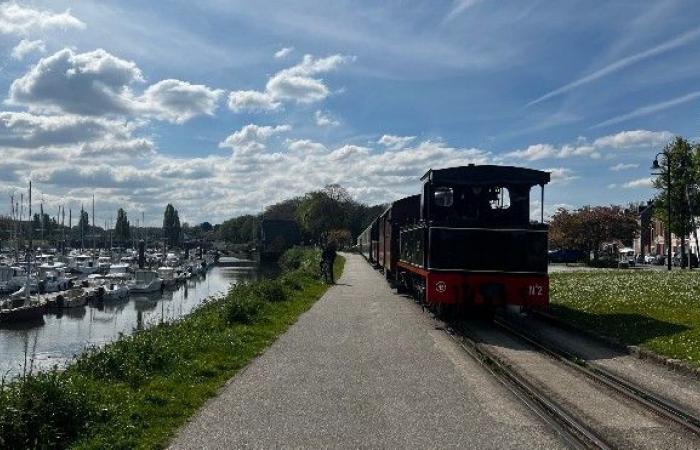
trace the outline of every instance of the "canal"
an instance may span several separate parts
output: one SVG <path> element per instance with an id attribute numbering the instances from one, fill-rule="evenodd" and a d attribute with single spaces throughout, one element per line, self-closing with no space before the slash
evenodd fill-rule
<path id="1" fill-rule="evenodd" d="M 259 278 L 263 272 L 254 267 L 229 267 L 215 266 L 204 276 L 190 279 L 175 290 L 166 290 L 162 296 L 131 296 L 127 299 L 107 302 L 101 307 L 88 306 L 47 313 L 42 323 L 25 326 L 5 326 L 0 329 L 0 377 L 10 378 L 21 375 L 25 372 L 46 370 L 56 366 L 61 367 L 90 346 L 100 346 L 118 339 L 121 335 L 130 334 L 136 330 L 146 328 L 162 321 L 172 321 L 189 313 L 206 299 L 224 294 L 232 284 Z"/>

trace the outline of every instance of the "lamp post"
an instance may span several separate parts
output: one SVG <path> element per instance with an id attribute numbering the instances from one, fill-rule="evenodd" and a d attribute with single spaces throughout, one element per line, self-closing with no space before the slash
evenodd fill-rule
<path id="1" fill-rule="evenodd" d="M 665 238 L 667 250 L 667 267 L 668 271 L 672 271 L 671 230 L 671 177 L 670 156 L 666 151 L 657 153 L 653 162 L 652 167 L 653 170 L 659 170 L 660 167 L 658 159 L 659 155 L 664 155 L 666 159 L 666 168 L 667 190 L 667 206 L 668 222 L 666 225 L 666 238 Z"/>

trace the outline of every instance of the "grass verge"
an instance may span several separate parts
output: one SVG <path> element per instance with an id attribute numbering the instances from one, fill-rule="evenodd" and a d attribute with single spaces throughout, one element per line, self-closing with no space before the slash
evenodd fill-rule
<path id="1" fill-rule="evenodd" d="M 191 314 L 174 323 L 160 325 L 124 338 L 103 348 L 87 351 L 65 370 L 37 374 L 0 387 L 0 449 L 51 448 L 104 449 L 163 448 L 176 430 L 233 375 L 260 354 L 328 289 L 318 278 L 318 251 L 292 248 L 282 259 L 283 273 L 279 278 L 233 287 L 226 297 L 206 303 Z M 344 259 L 339 256 L 333 269 L 338 277 L 343 271 Z"/>
<path id="2" fill-rule="evenodd" d="M 679 359 L 700 368 L 700 273 L 683 271 L 665 272 L 614 270 L 601 271 L 552 273 L 550 279 L 551 311 L 559 318 L 597 333 L 614 338 L 628 345 L 637 345 L 670 358 Z"/>

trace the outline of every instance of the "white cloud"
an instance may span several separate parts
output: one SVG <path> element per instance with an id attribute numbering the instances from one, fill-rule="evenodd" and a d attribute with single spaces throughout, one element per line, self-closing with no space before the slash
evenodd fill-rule
<path id="1" fill-rule="evenodd" d="M 0 3 L 0 34 L 27 34 L 31 32 L 52 29 L 65 29 L 72 28 L 81 29 L 85 28 L 85 24 L 74 16 L 67 10 L 61 13 L 54 13 L 50 11 L 33 9 L 29 7 L 22 6 L 13 1 Z"/>
<path id="2" fill-rule="evenodd" d="M 391 150 L 398 150 L 405 147 L 415 140 L 416 136 L 406 136 L 388 135 L 384 134 L 377 142 Z"/>
<path id="3" fill-rule="evenodd" d="M 234 112 L 246 111 L 275 110 L 285 101 L 303 104 L 309 104 L 321 101 L 329 95 L 330 91 L 322 79 L 313 77 L 319 74 L 326 73 L 336 69 L 342 64 L 352 60 L 352 58 L 337 54 L 322 58 L 316 59 L 311 55 L 306 54 L 299 64 L 277 72 L 268 79 L 264 92 L 247 90 L 231 92 L 229 96 L 229 106 Z"/>
<path id="4" fill-rule="evenodd" d="M 268 93 L 251 90 L 245 90 L 241 91 L 234 91 L 229 94 L 228 103 L 229 108 L 235 112 L 252 111 L 250 112 L 267 111 L 277 110 L 281 105 L 281 103 L 272 98 Z"/>
<path id="5" fill-rule="evenodd" d="M 345 145 L 331 152 L 328 156 L 329 159 L 334 161 L 347 159 L 351 157 L 361 156 L 365 156 L 369 154 L 370 148 L 353 145 Z"/>
<path id="6" fill-rule="evenodd" d="M 43 58 L 23 76 L 12 82 L 8 98 L 12 104 L 26 106 L 33 110 L 71 113 L 89 115 L 99 115 L 111 113 L 127 113 L 134 108 L 134 102 L 128 87 L 131 83 L 144 81 L 142 73 L 135 63 L 118 58 L 101 49 L 85 53 L 76 53 L 70 49 L 63 49 L 50 56 Z"/>
<path id="7" fill-rule="evenodd" d="M 294 48 L 295 47 L 284 47 L 273 54 L 276 59 L 280 59 L 284 58 L 293 52 Z"/>
<path id="8" fill-rule="evenodd" d="M 639 167 L 639 164 L 635 163 L 619 163 L 609 168 L 612 171 L 622 171 L 637 168 Z"/>
<path id="9" fill-rule="evenodd" d="M 71 49 L 63 49 L 50 56 L 43 58 L 23 76 L 13 81 L 10 88 L 9 103 L 28 107 L 30 111 L 74 114 L 92 116 L 144 116 L 181 124 L 198 115 L 213 115 L 223 91 L 174 79 L 162 80 L 146 88 L 141 96 L 135 95 L 131 86 L 145 81 L 141 71 L 134 62 L 121 59 L 101 49 L 84 53 L 76 53 Z"/>
<path id="10" fill-rule="evenodd" d="M 135 126 L 131 123 L 101 118 L 72 115 L 37 115 L 25 112 L 7 112 L 0 112 L 0 146 L 8 148 L 17 148 L 32 149 L 52 147 L 62 147 L 80 145 L 95 142 L 127 142 L 131 140 Z"/>
<path id="11" fill-rule="evenodd" d="M 44 53 L 46 50 L 44 42 L 41 40 L 31 40 L 23 39 L 13 48 L 11 53 L 12 57 L 18 60 L 23 60 L 25 56 L 33 52 Z"/>
<path id="12" fill-rule="evenodd" d="M 627 182 L 622 185 L 623 188 L 633 189 L 640 188 L 649 188 L 653 187 L 652 182 L 653 184 L 653 178 L 649 177 L 645 177 L 647 178 L 642 178 L 634 180 Z"/>
<path id="13" fill-rule="evenodd" d="M 310 154 L 320 154 L 324 153 L 328 151 L 327 147 L 323 144 L 306 139 L 302 139 L 298 140 L 293 140 L 288 142 L 288 149 L 293 152 L 303 154 L 305 155 Z"/>
<path id="14" fill-rule="evenodd" d="M 265 148 L 264 142 L 268 140 L 271 136 L 291 130 L 291 126 L 287 125 L 269 126 L 261 126 L 253 124 L 249 124 L 227 137 L 224 141 L 219 144 L 220 149 L 226 147 L 241 151 L 261 150 Z"/>
<path id="15" fill-rule="evenodd" d="M 332 117 L 332 116 L 318 109 L 315 113 L 316 124 L 321 127 L 330 127 L 337 126 L 341 123 Z"/>
<path id="16" fill-rule="evenodd" d="M 542 170 L 550 172 L 551 182 L 553 184 L 568 184 L 568 183 L 581 177 L 575 175 L 571 169 L 560 167 L 556 168 L 547 168 Z"/>
<path id="17" fill-rule="evenodd" d="M 169 79 L 163 80 L 148 87 L 142 96 L 138 98 L 138 102 L 142 104 L 139 108 L 143 109 L 147 114 L 166 121 L 181 124 L 199 115 L 213 115 L 217 107 L 219 100 L 225 91 L 213 89 L 203 85 L 194 85 L 184 81 Z"/>
<path id="18" fill-rule="evenodd" d="M 632 130 L 620 132 L 616 134 L 602 137 L 595 140 L 594 145 L 601 148 L 607 147 L 615 149 L 623 149 L 643 147 L 657 147 L 666 145 L 673 137 L 672 133 L 665 131 L 658 132 L 646 130 Z"/>
<path id="19" fill-rule="evenodd" d="M 632 130 L 597 138 L 590 144 L 586 138 L 580 137 L 575 144 L 568 144 L 558 147 L 551 144 L 534 144 L 522 150 L 518 150 L 506 153 L 503 157 L 533 161 L 552 158 L 566 158 L 576 156 L 585 156 L 595 159 L 601 158 L 603 150 L 615 149 L 620 150 L 644 147 L 657 147 L 665 145 L 673 136 L 670 132 L 664 131 L 659 132 L 646 130 Z"/>

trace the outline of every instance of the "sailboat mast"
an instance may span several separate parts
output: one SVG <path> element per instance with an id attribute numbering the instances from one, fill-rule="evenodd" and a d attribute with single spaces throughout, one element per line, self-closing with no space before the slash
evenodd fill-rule
<path id="1" fill-rule="evenodd" d="M 26 258 L 26 274 L 27 276 L 26 281 L 25 294 L 25 298 L 28 304 L 30 296 L 30 286 L 31 264 L 31 255 L 33 243 L 32 240 L 33 235 L 32 224 L 31 220 L 29 222 L 29 244 L 27 253 Z M 29 216 L 31 219 L 32 210 L 32 183 L 30 179 L 29 184 Z"/>
<path id="2" fill-rule="evenodd" d="M 93 259 L 96 247 L 95 236 L 95 198 L 93 193 L 92 202 L 92 223 L 93 231 L 92 229 L 93 237 Z"/>

